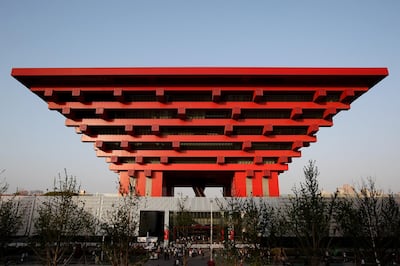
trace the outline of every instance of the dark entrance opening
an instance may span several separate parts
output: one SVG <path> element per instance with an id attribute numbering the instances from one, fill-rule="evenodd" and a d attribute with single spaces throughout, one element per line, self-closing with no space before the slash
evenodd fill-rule
<path id="1" fill-rule="evenodd" d="M 168 172 L 164 172 L 163 179 L 163 196 L 174 196 L 174 188 L 179 187 L 188 187 L 192 188 L 196 197 L 205 197 L 204 189 L 210 187 L 215 187 L 222 188 L 222 193 L 224 197 L 231 197 L 231 189 L 234 172 L 232 171 L 170 171 Z"/>
<path id="2" fill-rule="evenodd" d="M 163 239 L 164 229 L 164 212 L 162 211 L 140 211 L 139 237 L 140 236 L 155 236 L 162 240 Z"/>
<path id="3" fill-rule="evenodd" d="M 193 188 L 189 187 L 175 187 L 174 190 L 174 197 L 180 197 L 182 196 L 192 198 L 196 196 L 194 193 L 194 192 Z M 223 197 L 223 187 L 206 187 L 204 191 L 205 197 L 214 198 L 219 198 Z"/>

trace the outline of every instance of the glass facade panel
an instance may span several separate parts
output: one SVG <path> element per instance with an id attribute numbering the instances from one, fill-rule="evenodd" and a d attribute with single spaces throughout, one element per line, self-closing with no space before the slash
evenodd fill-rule
<path id="1" fill-rule="evenodd" d="M 114 109 L 116 110 L 111 110 L 108 112 L 108 116 L 113 119 L 123 118 L 144 119 L 160 119 L 177 118 L 177 110 L 175 109 Z"/>
<path id="2" fill-rule="evenodd" d="M 341 93 L 340 91 L 336 92 L 334 92 L 330 91 L 332 92 L 327 92 L 326 97 L 326 102 L 339 102 Z"/>
<path id="3" fill-rule="evenodd" d="M 147 164 L 159 164 L 160 162 L 160 157 L 144 157 L 144 158 L 143 162 Z"/>
<path id="4" fill-rule="evenodd" d="M 84 101 L 89 102 L 93 102 L 97 101 L 98 102 L 111 102 L 115 101 L 115 99 L 112 91 L 100 91 L 96 92 L 88 91 L 90 92 L 86 92 L 82 93 L 84 98 Z"/>
<path id="5" fill-rule="evenodd" d="M 104 150 L 119 150 L 121 149 L 120 144 L 120 142 L 106 142 L 104 145 Z"/>
<path id="6" fill-rule="evenodd" d="M 180 148 L 183 150 L 241 150 L 242 146 L 242 142 L 183 142 L 181 143 L 180 144 Z"/>
<path id="7" fill-rule="evenodd" d="M 75 110 L 73 111 L 73 115 L 75 118 L 75 119 L 92 118 L 96 118 L 99 116 L 95 113 L 95 109 L 78 109 L 80 110 Z"/>
<path id="8" fill-rule="evenodd" d="M 323 117 L 324 110 L 322 109 L 304 109 L 302 114 L 301 117 L 307 119 L 322 119 Z"/>
<path id="9" fill-rule="evenodd" d="M 313 100 L 314 92 L 310 91 L 311 92 L 265 92 L 263 98 L 264 101 L 269 102 L 306 102 L 311 101 Z"/>
<path id="10" fill-rule="evenodd" d="M 282 119 L 286 118 L 290 118 L 291 113 L 291 109 L 242 109 L 241 112 L 241 118 L 282 118 Z"/>
<path id="11" fill-rule="evenodd" d="M 216 157 L 170 157 L 169 159 L 169 163 L 182 164 L 215 164 L 216 162 Z"/>
<path id="12" fill-rule="evenodd" d="M 224 133 L 224 128 L 223 126 L 219 126 L 199 127 L 201 126 L 186 127 L 180 126 L 182 127 L 176 126 L 162 126 L 164 127 L 160 127 L 161 134 L 166 135 L 223 135 Z"/>
<path id="13" fill-rule="evenodd" d="M 165 93 L 166 101 L 169 102 L 174 102 L 174 101 L 178 102 L 187 101 L 193 102 L 206 101 L 212 101 L 212 92 L 210 91 L 192 91 L 188 92 L 176 91 L 168 91 Z"/>
<path id="14" fill-rule="evenodd" d="M 55 93 L 56 97 L 55 98 L 57 102 L 76 102 L 78 101 L 77 97 L 72 97 L 72 93 L 68 91 L 60 91 Z"/>
<path id="15" fill-rule="evenodd" d="M 151 126 L 135 126 L 134 129 L 134 135 L 151 135 L 154 133 L 151 130 Z"/>
<path id="16" fill-rule="evenodd" d="M 252 146 L 251 148 L 255 150 L 291 150 L 292 146 L 292 143 L 290 142 L 252 142 Z"/>
<path id="17" fill-rule="evenodd" d="M 273 164 L 277 163 L 277 158 L 265 157 L 263 157 L 263 164 Z"/>
<path id="18" fill-rule="evenodd" d="M 90 127 L 90 134 L 97 135 L 122 135 L 126 134 L 124 127 L 125 126 L 94 126 Z"/>
<path id="19" fill-rule="evenodd" d="M 228 164 L 253 164 L 254 157 L 226 157 L 225 159 L 225 163 Z"/>
<path id="20" fill-rule="evenodd" d="M 273 132 L 270 134 L 275 135 L 303 135 L 307 134 L 307 126 L 300 126 L 296 127 L 286 126 L 276 126 L 274 127 L 273 128 Z"/>
<path id="21" fill-rule="evenodd" d="M 224 102 L 241 102 L 239 101 L 249 102 L 253 100 L 253 91 L 222 91 L 221 94 L 221 101 Z"/>
<path id="22" fill-rule="evenodd" d="M 186 114 L 187 118 L 192 119 L 207 119 L 205 118 L 212 119 L 220 119 L 231 118 L 231 110 L 229 109 L 214 109 L 210 110 L 204 109 L 187 109 Z"/>
<path id="23" fill-rule="evenodd" d="M 131 163 L 129 164 L 135 163 L 135 157 L 120 157 L 119 162 L 122 163 Z"/>
<path id="24" fill-rule="evenodd" d="M 147 102 L 156 101 L 156 95 L 155 91 L 135 91 L 133 92 L 126 92 L 124 95 L 124 99 L 129 102 Z"/>
<path id="25" fill-rule="evenodd" d="M 233 129 L 233 135 L 262 135 L 263 131 L 263 126 L 234 126 Z"/>
<path id="26" fill-rule="evenodd" d="M 130 145 L 131 149 L 136 150 L 171 150 L 172 148 L 172 143 L 170 142 L 131 142 Z"/>

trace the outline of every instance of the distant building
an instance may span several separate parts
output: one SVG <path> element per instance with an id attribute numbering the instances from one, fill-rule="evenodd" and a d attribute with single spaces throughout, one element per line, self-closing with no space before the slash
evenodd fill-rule
<path id="1" fill-rule="evenodd" d="M 42 190 L 31 190 L 29 194 L 30 195 L 35 196 L 39 196 L 44 194 L 44 191 Z"/>
<path id="2" fill-rule="evenodd" d="M 162 197 L 173 196 L 175 187 L 193 187 L 196 196 L 204 196 L 205 187 L 222 187 L 224 196 L 245 197 L 279 196 L 278 175 L 286 170 L 293 157 L 301 157 L 300 149 L 316 141 L 316 134 L 320 128 L 333 126 L 332 117 L 342 110 L 348 110 L 352 102 L 389 74 L 386 68 L 189 68 L 76 68 L 12 69 L 12 75 L 48 104 L 49 109 L 57 111 L 66 117 L 66 125 L 72 127 L 82 135 L 82 141 L 94 143 L 97 156 L 106 158 L 111 170 L 119 174 L 121 194 L 133 191 L 142 196 Z"/>
<path id="3" fill-rule="evenodd" d="M 199 234 L 204 231 L 207 235 L 211 232 L 205 228 L 210 225 L 211 210 L 213 213 L 213 224 L 216 228 L 222 224 L 221 217 L 221 212 L 230 204 L 231 198 L 219 198 L 215 199 L 203 197 L 189 198 L 182 201 L 182 198 L 174 197 L 152 197 L 148 198 L 139 198 L 138 205 L 138 217 L 139 227 L 137 232 L 138 236 L 145 237 L 148 235 L 158 237 L 159 242 L 164 240 L 166 244 L 173 239 L 174 222 L 176 214 L 183 210 L 179 207 L 183 204 L 184 210 L 189 212 L 196 223 L 191 229 L 196 230 Z M 14 200 L 19 202 L 19 210 L 23 215 L 23 219 L 22 224 L 17 233 L 17 236 L 22 237 L 30 236 L 35 234 L 34 221 L 41 204 L 47 200 L 49 196 L 4 196 L 4 200 Z M 101 221 L 119 203 L 123 201 L 123 197 L 116 195 L 99 194 L 74 197 L 84 202 L 84 208 L 95 218 Z M 270 206 L 278 209 L 282 211 L 288 206 L 291 196 L 283 196 L 281 197 L 268 197 L 260 198 L 261 201 Z M 396 197 L 396 202 L 400 203 L 400 198 Z M 218 235 L 218 230 L 215 230 L 213 234 Z M 101 232 L 97 230 L 97 235 Z"/>
<path id="4" fill-rule="evenodd" d="M 339 195 L 355 195 L 356 193 L 354 187 L 348 184 L 344 184 L 343 186 L 338 188 L 337 191 Z"/>

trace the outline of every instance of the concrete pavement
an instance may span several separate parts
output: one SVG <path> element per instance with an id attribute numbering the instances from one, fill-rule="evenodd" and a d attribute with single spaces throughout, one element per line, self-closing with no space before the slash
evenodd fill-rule
<path id="1" fill-rule="evenodd" d="M 164 260 L 164 258 L 160 258 L 156 260 L 150 260 L 143 265 L 146 266 L 176 266 L 174 257 L 167 260 Z M 201 256 L 197 256 L 189 258 L 188 259 L 188 266 L 207 266 L 207 263 L 209 258 L 210 257 L 205 254 L 204 257 L 200 255 Z M 182 260 L 180 260 L 180 264 L 178 265 L 183 265 L 182 262 Z"/>

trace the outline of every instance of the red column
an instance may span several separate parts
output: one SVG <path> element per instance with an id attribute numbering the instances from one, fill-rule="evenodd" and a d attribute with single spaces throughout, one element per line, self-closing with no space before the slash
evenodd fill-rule
<path id="1" fill-rule="evenodd" d="M 279 188 L 278 177 L 278 173 L 276 172 L 271 172 L 271 176 L 270 176 L 268 184 L 269 184 L 269 196 L 274 197 L 278 197 L 279 195 Z"/>
<path id="2" fill-rule="evenodd" d="M 119 173 L 119 193 L 123 195 L 128 194 L 129 192 L 130 177 L 129 176 L 127 171 L 122 171 L 120 172 Z"/>
<path id="3" fill-rule="evenodd" d="M 151 196 L 156 197 L 161 197 L 162 195 L 162 189 L 163 173 L 158 171 L 157 171 L 153 173 L 152 178 L 152 187 Z"/>
<path id="4" fill-rule="evenodd" d="M 137 181 L 136 185 L 137 185 L 136 189 L 137 195 L 141 196 L 145 196 L 146 190 L 146 177 L 144 173 L 144 171 L 138 171 L 137 176 Z"/>
<path id="5" fill-rule="evenodd" d="M 232 183 L 232 197 L 246 197 L 246 172 L 235 172 Z"/>
<path id="6" fill-rule="evenodd" d="M 263 195 L 262 176 L 262 172 L 258 171 L 254 171 L 254 176 L 252 180 L 252 188 L 253 196 L 258 197 L 262 197 Z"/>
<path id="7" fill-rule="evenodd" d="M 164 241 L 168 241 L 169 239 L 169 231 L 166 227 L 164 230 Z"/>

